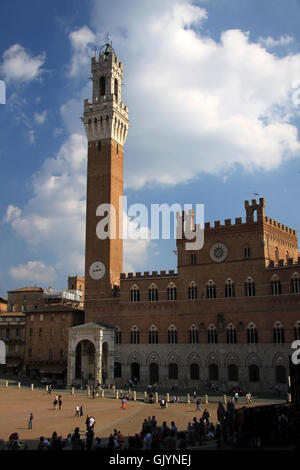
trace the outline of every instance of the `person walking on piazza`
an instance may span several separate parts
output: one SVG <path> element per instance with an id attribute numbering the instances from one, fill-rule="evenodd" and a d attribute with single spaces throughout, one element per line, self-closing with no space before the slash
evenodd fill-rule
<path id="1" fill-rule="evenodd" d="M 60 394 L 58 397 L 58 400 L 59 410 L 61 410 L 62 403 L 62 399 Z"/>
<path id="2" fill-rule="evenodd" d="M 31 411 L 28 424 L 28 429 L 32 429 L 33 418 L 33 414 Z"/>
<path id="3" fill-rule="evenodd" d="M 55 399 L 53 403 L 54 409 L 55 411 L 57 406 L 58 401 L 56 396 Z"/>
<path id="4" fill-rule="evenodd" d="M 78 404 L 76 407 L 75 417 L 78 417 L 79 419 L 79 413 L 80 409 Z"/>
<path id="5" fill-rule="evenodd" d="M 201 411 L 200 402 L 199 398 L 196 402 L 196 411 Z"/>

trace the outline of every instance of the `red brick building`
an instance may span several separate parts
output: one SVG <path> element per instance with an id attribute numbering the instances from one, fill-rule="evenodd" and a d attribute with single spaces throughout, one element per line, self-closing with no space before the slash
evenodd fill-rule
<path id="1" fill-rule="evenodd" d="M 92 58 L 93 103 L 85 99 L 83 119 L 88 140 L 85 294 L 85 325 L 70 330 L 68 360 L 68 384 L 75 379 L 123 383 L 135 378 L 145 385 L 152 383 L 193 387 L 205 390 L 211 387 L 227 390 L 236 384 L 252 391 L 274 391 L 276 386 L 285 390 L 287 386 L 288 364 L 292 341 L 300 336 L 300 263 L 297 232 L 265 216 L 265 199 L 245 203 L 245 218 L 205 224 L 203 249 L 195 251 L 186 250 L 185 239 L 177 241 L 177 271 L 128 274 L 122 273 L 122 241 L 119 237 L 102 239 L 98 232 L 99 221 L 105 214 L 100 211 L 101 204 L 112 204 L 116 210 L 117 234 L 122 212 L 119 208 L 119 199 L 123 194 L 123 150 L 128 128 L 128 108 L 121 102 L 121 86 L 123 67 L 110 45 L 106 45 L 97 58 Z M 94 367 L 86 374 L 86 363 L 90 364 L 94 356 Z M 110 214 L 109 225 L 111 230 L 113 218 Z"/>

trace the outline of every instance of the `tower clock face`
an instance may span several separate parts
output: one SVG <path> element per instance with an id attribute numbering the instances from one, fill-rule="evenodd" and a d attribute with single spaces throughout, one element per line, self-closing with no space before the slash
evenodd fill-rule
<path id="1" fill-rule="evenodd" d="M 228 252 L 228 249 L 226 245 L 220 242 L 218 242 L 213 245 L 210 250 L 210 255 L 211 259 L 215 262 L 221 262 L 225 260 L 227 256 Z"/>
<path id="2" fill-rule="evenodd" d="M 97 261 L 93 263 L 92 263 L 89 269 L 89 273 L 90 277 L 94 280 L 100 280 L 105 274 L 105 266 L 102 262 L 98 261 Z"/>

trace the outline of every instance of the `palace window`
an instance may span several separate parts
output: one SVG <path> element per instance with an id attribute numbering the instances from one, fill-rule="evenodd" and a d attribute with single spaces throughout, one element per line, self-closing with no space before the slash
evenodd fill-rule
<path id="1" fill-rule="evenodd" d="M 247 328 L 247 343 L 250 344 L 257 344 L 258 340 L 257 330 L 256 326 L 252 323 L 251 322 Z"/>
<path id="2" fill-rule="evenodd" d="M 176 300 L 177 296 L 177 292 L 176 287 L 174 283 L 170 283 L 168 287 L 167 288 L 167 296 L 168 300 Z"/>
<path id="3" fill-rule="evenodd" d="M 121 344 L 122 342 L 122 335 L 121 328 L 118 326 L 116 326 L 115 329 L 115 344 Z"/>
<path id="4" fill-rule="evenodd" d="M 250 249 L 250 247 L 245 247 L 244 250 L 244 257 L 246 258 L 250 258 L 250 252 L 251 254 Z"/>
<path id="5" fill-rule="evenodd" d="M 236 328 L 235 328 L 233 324 L 229 324 L 227 328 L 227 344 L 236 344 L 237 342 Z"/>
<path id="6" fill-rule="evenodd" d="M 199 342 L 199 335 L 198 330 L 196 326 L 197 325 L 192 325 L 189 330 L 189 343 L 192 344 L 198 344 Z"/>
<path id="7" fill-rule="evenodd" d="M 168 343 L 171 344 L 176 344 L 177 342 L 177 331 L 174 325 L 171 325 L 168 329 Z"/>
<path id="8" fill-rule="evenodd" d="M 284 342 L 284 330 L 282 324 L 279 322 L 278 322 L 274 325 L 273 330 L 273 337 L 274 343 L 279 344 L 283 344 Z"/>
<path id="9" fill-rule="evenodd" d="M 140 291 L 137 285 L 133 285 L 135 286 L 132 286 L 131 291 L 131 302 L 136 302 L 140 301 Z"/>
<path id="10" fill-rule="evenodd" d="M 195 282 L 193 281 L 192 281 L 189 286 L 188 291 L 189 299 L 192 300 L 196 300 L 197 298 L 197 286 Z"/>
<path id="11" fill-rule="evenodd" d="M 231 298 L 235 297 L 235 290 L 233 281 L 230 279 L 228 279 L 225 284 L 225 297 L 227 298 Z"/>
<path id="12" fill-rule="evenodd" d="M 140 333 L 137 327 L 135 326 L 134 325 L 131 329 L 131 344 L 139 344 L 140 342 Z"/>
<path id="13" fill-rule="evenodd" d="M 153 324 L 149 330 L 149 344 L 158 344 L 158 331 L 156 326 L 154 325 Z"/>
<path id="14" fill-rule="evenodd" d="M 148 292 L 149 292 L 149 301 L 158 301 L 158 291 L 157 287 L 153 284 L 154 285 L 151 285 Z"/>
<path id="15" fill-rule="evenodd" d="M 296 340 L 300 340 L 300 321 L 297 321 L 296 325 L 295 323 L 294 334 L 294 339 Z"/>
<path id="16" fill-rule="evenodd" d="M 272 295 L 280 295 L 281 293 L 281 284 L 279 279 L 277 275 L 274 275 L 271 281 L 271 287 Z"/>
<path id="17" fill-rule="evenodd" d="M 168 378 L 171 379 L 177 380 L 178 378 L 178 365 L 175 363 L 170 363 L 169 366 L 169 373 Z"/>
<path id="18" fill-rule="evenodd" d="M 254 280 L 250 277 L 249 276 L 245 284 L 245 295 L 246 297 L 255 296 L 255 285 Z"/>
<path id="19" fill-rule="evenodd" d="M 217 344 L 217 331 L 215 325 L 211 324 L 208 329 L 208 344 Z"/>
<path id="20" fill-rule="evenodd" d="M 291 279 L 291 292 L 294 293 L 299 293 L 300 291 L 300 280 L 299 275 L 298 273 L 294 273 Z"/>
<path id="21" fill-rule="evenodd" d="M 215 283 L 211 280 L 209 280 L 206 287 L 207 293 L 207 298 L 210 299 L 216 298 L 216 288 Z"/>

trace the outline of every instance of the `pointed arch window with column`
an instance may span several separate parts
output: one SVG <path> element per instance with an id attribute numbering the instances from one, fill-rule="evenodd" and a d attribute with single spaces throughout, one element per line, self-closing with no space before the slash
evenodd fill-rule
<path id="1" fill-rule="evenodd" d="M 158 344 L 158 330 L 156 326 L 154 325 L 152 325 L 149 330 L 149 344 Z"/>
<path id="2" fill-rule="evenodd" d="M 217 344 L 217 330 L 214 324 L 210 324 L 208 328 L 208 344 Z"/>
<path id="3" fill-rule="evenodd" d="M 210 299 L 215 299 L 216 297 L 216 286 L 214 281 L 213 280 L 209 280 L 206 286 L 207 294 L 207 298 Z"/>
<path id="4" fill-rule="evenodd" d="M 192 344 L 198 344 L 199 342 L 199 333 L 197 328 L 195 324 L 194 324 L 190 327 L 189 332 L 189 343 Z"/>
<path id="5" fill-rule="evenodd" d="M 251 297 L 255 296 L 255 283 L 252 277 L 248 277 L 245 283 L 245 296 L 247 297 Z"/>
<path id="6" fill-rule="evenodd" d="M 230 278 L 226 280 L 225 287 L 225 297 L 227 298 L 231 298 L 235 297 L 235 287 L 233 282 Z"/>
<path id="7" fill-rule="evenodd" d="M 235 326 L 231 323 L 230 323 L 227 328 L 227 344 L 236 344 L 237 342 L 237 337 L 236 330 Z"/>
<path id="8" fill-rule="evenodd" d="M 281 283 L 279 277 L 277 275 L 273 275 L 271 281 L 271 289 L 272 295 L 280 295 L 281 293 Z"/>
<path id="9" fill-rule="evenodd" d="M 173 301 L 177 299 L 177 292 L 176 285 L 174 283 L 170 283 L 167 288 L 167 296 L 168 300 Z"/>
<path id="10" fill-rule="evenodd" d="M 154 301 L 158 301 L 158 290 L 156 285 L 155 284 L 151 284 L 148 291 L 149 297 L 149 301 L 153 302 Z"/>
<path id="11" fill-rule="evenodd" d="M 275 323 L 273 327 L 273 339 L 275 344 L 282 344 L 285 342 L 284 339 L 284 332 L 283 325 L 279 321 Z"/>
<path id="12" fill-rule="evenodd" d="M 250 323 L 247 328 L 247 343 L 250 344 L 257 344 L 258 340 L 257 329 L 254 323 Z"/>
<path id="13" fill-rule="evenodd" d="M 196 300 L 198 296 L 197 284 L 193 281 L 191 281 L 189 285 L 188 291 L 189 299 L 192 300 Z"/>
<path id="14" fill-rule="evenodd" d="M 168 329 L 168 343 L 171 344 L 177 344 L 177 330 L 175 326 L 174 325 L 170 325 Z"/>
<path id="15" fill-rule="evenodd" d="M 140 342 L 140 333 L 138 328 L 135 324 L 131 329 L 131 336 L 130 334 L 131 340 L 131 344 L 139 344 Z"/>
<path id="16" fill-rule="evenodd" d="M 140 291 L 139 287 L 135 284 L 131 287 L 131 302 L 139 302 L 140 300 Z"/>
<path id="17" fill-rule="evenodd" d="M 296 271 L 291 278 L 291 292 L 295 294 L 298 293 L 300 293 L 300 277 L 298 273 Z"/>

